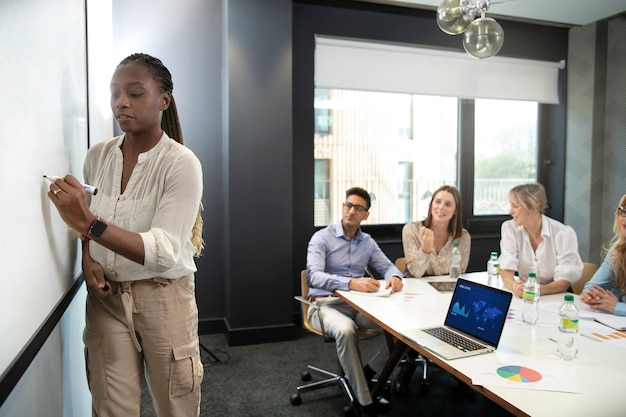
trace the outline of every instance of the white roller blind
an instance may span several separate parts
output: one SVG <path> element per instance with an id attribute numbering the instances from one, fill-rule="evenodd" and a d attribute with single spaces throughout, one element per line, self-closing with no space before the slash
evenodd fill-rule
<path id="1" fill-rule="evenodd" d="M 477 60 L 461 52 L 452 52 L 423 48 L 358 41 L 317 36 L 315 58 L 315 87 L 320 88 L 331 88 L 421 94 L 426 95 L 449 96 L 471 99 L 480 98 L 536 101 L 541 103 L 558 104 L 558 71 L 564 67 L 564 62 L 549 62 L 499 57 Z"/>

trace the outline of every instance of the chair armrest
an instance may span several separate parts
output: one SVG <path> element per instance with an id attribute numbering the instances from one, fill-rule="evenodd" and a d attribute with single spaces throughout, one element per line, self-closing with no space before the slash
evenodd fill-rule
<path id="1" fill-rule="evenodd" d="M 304 304 L 308 305 L 310 309 L 317 310 L 319 311 L 320 307 L 318 306 L 317 302 L 311 301 L 301 296 L 294 296 L 294 299 Z M 318 317 L 320 324 L 322 336 L 323 336 L 326 342 L 334 341 L 334 339 L 326 333 L 322 317 L 318 313 Z M 303 317 L 303 319 L 309 319 Z"/>
<path id="2" fill-rule="evenodd" d="M 306 299 L 301 296 L 294 296 L 294 299 L 302 303 L 309 305 L 309 306 L 314 308 L 318 308 L 316 303 L 314 302 L 308 301 L 310 300 Z"/>

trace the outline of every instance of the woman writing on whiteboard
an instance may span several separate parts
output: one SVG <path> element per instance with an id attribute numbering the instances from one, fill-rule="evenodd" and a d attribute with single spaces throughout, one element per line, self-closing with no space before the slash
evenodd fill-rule
<path id="1" fill-rule="evenodd" d="M 537 183 L 517 185 L 509 191 L 510 214 L 513 219 L 503 222 L 501 229 L 501 254 L 500 259 L 501 275 L 504 285 L 516 295 L 522 297 L 524 281 L 529 272 L 535 272 L 540 286 L 540 294 L 544 295 L 566 291 L 582 276 L 583 264 L 578 252 L 577 237 L 573 229 L 543 214 L 548 206 L 544 187 Z M 520 279 L 515 279 L 514 273 L 519 272 Z"/>
<path id="2" fill-rule="evenodd" d="M 580 300 L 588 305 L 592 308 L 602 310 L 620 316 L 626 316 L 626 194 L 620 199 L 620 204 L 615 213 L 613 229 L 615 235 L 607 254 L 602 264 L 591 279 L 586 283 L 580 296 Z"/>
<path id="3" fill-rule="evenodd" d="M 199 255 L 203 245 L 201 234 L 202 222 L 200 215 L 202 188 L 202 172 L 200 162 L 192 152 L 182 144 L 182 134 L 172 93 L 173 85 L 170 73 L 160 60 L 145 54 L 133 54 L 121 61 L 114 73 L 110 85 L 112 110 L 124 135 L 91 146 L 85 159 L 84 178 L 87 183 L 97 184 L 99 190 L 88 205 L 85 191 L 75 177 L 69 175 L 52 183 L 48 195 L 67 224 L 82 235 L 82 267 L 88 291 L 84 337 L 89 388 L 92 394 L 93 414 L 99 416 L 138 416 L 140 412 L 142 378 L 144 371 L 159 416 L 198 416 L 203 368 L 200 360 L 197 330 L 198 318 L 194 282 L 194 255 Z"/>

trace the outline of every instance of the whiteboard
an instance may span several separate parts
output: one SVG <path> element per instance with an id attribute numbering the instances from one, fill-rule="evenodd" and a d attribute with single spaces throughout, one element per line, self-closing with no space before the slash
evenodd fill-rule
<path id="1" fill-rule="evenodd" d="M 88 146 L 87 131 L 86 43 L 85 0 L 0 0 L 0 77 L 3 93 L 0 102 L 0 234 L 0 280 L 0 376 L 5 372 L 70 288 L 79 275 L 80 266 L 76 259 L 80 243 L 72 235 L 46 194 L 49 186 L 42 174 L 63 175 L 70 172 L 82 180 L 82 163 Z"/>

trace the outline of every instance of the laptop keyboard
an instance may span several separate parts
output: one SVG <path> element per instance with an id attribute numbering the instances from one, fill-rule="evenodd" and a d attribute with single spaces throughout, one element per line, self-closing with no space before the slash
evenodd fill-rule
<path id="1" fill-rule="evenodd" d="M 445 328 L 441 327 L 426 329 L 424 331 L 429 334 L 463 351 L 473 351 L 485 348 L 485 346 L 475 342 L 460 335 Z"/>

